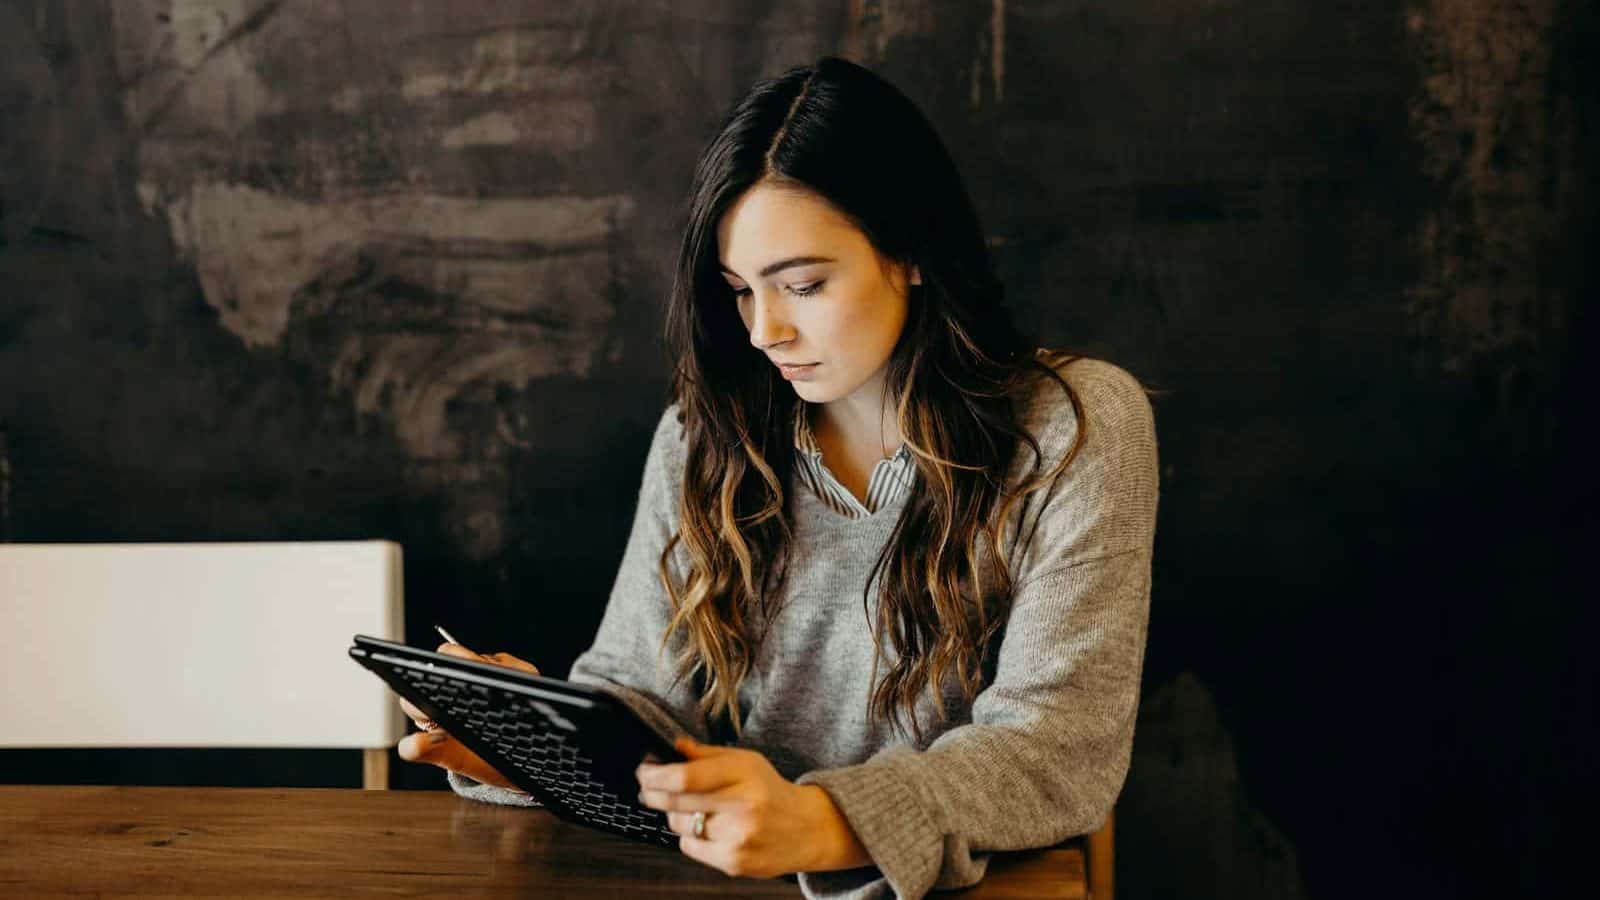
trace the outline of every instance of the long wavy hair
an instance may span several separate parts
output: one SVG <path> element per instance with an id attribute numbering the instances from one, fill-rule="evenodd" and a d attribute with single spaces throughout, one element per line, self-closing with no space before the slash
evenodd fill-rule
<path id="1" fill-rule="evenodd" d="M 1082 405 L 1056 369 L 1074 359 L 1027 346 L 1006 310 L 977 216 L 952 160 L 932 126 L 909 99 L 872 72 L 842 59 L 826 57 L 757 84 L 739 101 L 696 165 L 667 321 L 668 339 L 677 362 L 671 388 L 688 443 L 676 532 L 661 555 L 658 568 L 674 609 L 660 649 L 681 629 L 687 632 L 675 675 L 696 684 L 708 722 L 727 716 L 736 736 L 743 729 L 737 694 L 764 636 L 757 627 L 776 615 L 791 538 L 787 517 L 796 394 L 749 339 L 720 270 L 716 226 L 729 206 L 763 180 L 811 191 L 853 221 L 882 258 L 919 267 L 923 283 L 909 287 L 907 321 L 887 365 L 886 387 L 919 476 L 862 595 L 877 648 L 869 715 L 904 731 L 903 713 L 920 744 L 916 699 L 954 679 L 969 705 L 981 688 L 1009 611 L 1012 579 L 1003 548 L 1021 526 L 1026 497 L 1052 484 L 1081 447 L 1086 425 Z M 1020 405 L 1042 373 L 1058 382 L 1076 411 L 1079 437 L 1063 458 L 1046 469 L 1039 446 L 1019 421 Z M 1008 473 L 1023 446 L 1032 451 L 1031 468 L 1008 488 Z"/>

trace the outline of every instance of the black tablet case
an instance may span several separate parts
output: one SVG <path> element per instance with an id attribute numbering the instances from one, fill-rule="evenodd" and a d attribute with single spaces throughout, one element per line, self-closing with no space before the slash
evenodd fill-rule
<path id="1" fill-rule="evenodd" d="M 646 842 L 676 848 L 679 837 L 668 829 L 665 813 L 638 805 L 636 767 L 649 756 L 665 763 L 685 758 L 627 705 L 600 690 L 583 685 L 427 651 L 358 634 L 348 652 L 355 661 L 369 669 L 515 784 L 564 820 Z"/>

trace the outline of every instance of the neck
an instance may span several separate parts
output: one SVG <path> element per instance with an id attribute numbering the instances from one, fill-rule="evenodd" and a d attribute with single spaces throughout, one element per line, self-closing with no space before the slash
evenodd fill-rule
<path id="1" fill-rule="evenodd" d="M 895 404 L 887 395 L 884 376 L 881 372 L 849 395 L 821 405 L 815 411 L 812 429 L 829 432 L 848 446 L 862 448 L 875 448 L 885 458 L 894 455 L 903 440 L 898 426 Z"/>

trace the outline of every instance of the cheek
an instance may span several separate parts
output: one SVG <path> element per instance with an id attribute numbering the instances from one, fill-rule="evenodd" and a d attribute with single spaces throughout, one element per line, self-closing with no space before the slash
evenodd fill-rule
<path id="1" fill-rule="evenodd" d="M 847 304 L 833 323 L 832 332 L 839 346 L 850 348 L 854 354 L 874 357 L 863 362 L 880 363 L 897 341 L 904 324 L 905 311 L 903 302 L 892 296 L 875 296 Z"/>

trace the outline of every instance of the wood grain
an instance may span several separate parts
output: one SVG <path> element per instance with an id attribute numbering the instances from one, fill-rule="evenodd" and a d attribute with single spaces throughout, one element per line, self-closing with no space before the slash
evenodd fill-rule
<path id="1" fill-rule="evenodd" d="M 547 812 L 480 804 L 443 792 L 289 789 L 0 786 L 0 895 L 36 897 L 89 896 L 147 898 L 175 896 L 282 897 L 422 896 L 525 897 L 530 896 L 659 898 L 692 896 L 797 897 L 798 885 L 788 880 L 733 879 L 669 850 L 636 843 L 566 823 Z M 1078 846 L 997 856 L 984 883 L 953 895 L 968 898 L 1085 898 L 1083 856 Z"/>

